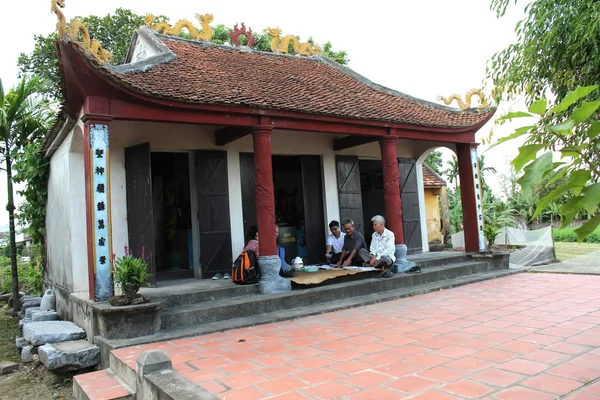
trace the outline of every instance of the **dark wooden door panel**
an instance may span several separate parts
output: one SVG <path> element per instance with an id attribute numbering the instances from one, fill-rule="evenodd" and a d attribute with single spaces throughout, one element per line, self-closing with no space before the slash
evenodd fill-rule
<path id="1" fill-rule="evenodd" d="M 307 259 L 303 262 L 312 264 L 320 262 L 324 260 L 324 252 L 326 243 L 325 238 L 324 224 L 325 218 L 324 213 L 323 198 L 322 165 L 320 156 L 314 155 L 301 156 L 301 163 L 304 205 L 305 227 L 305 232 L 307 252 Z"/>
<path id="2" fill-rule="evenodd" d="M 200 235 L 200 258 L 202 277 L 207 278 L 218 272 L 229 272 L 232 262 L 228 183 L 227 160 L 227 153 L 223 151 L 196 151 L 196 171 L 198 194 L 198 220 Z"/>
<path id="3" fill-rule="evenodd" d="M 148 266 L 148 273 L 152 274 L 151 285 L 156 286 L 156 270 L 154 224 L 152 193 L 150 143 L 144 143 L 125 149 L 126 189 L 129 249 L 135 257 L 140 257 L 144 252 L 144 258 Z"/>
<path id="4" fill-rule="evenodd" d="M 351 219 L 355 222 L 356 228 L 364 236 L 362 199 L 360 174 L 358 157 L 350 156 L 337 156 L 336 159 L 339 199 L 341 224 L 346 219 Z"/>
<path id="5" fill-rule="evenodd" d="M 418 189 L 416 173 L 416 161 L 413 159 L 399 158 L 399 168 L 402 206 L 403 226 L 405 241 L 409 254 L 422 252 L 422 243 L 420 217 Z"/>

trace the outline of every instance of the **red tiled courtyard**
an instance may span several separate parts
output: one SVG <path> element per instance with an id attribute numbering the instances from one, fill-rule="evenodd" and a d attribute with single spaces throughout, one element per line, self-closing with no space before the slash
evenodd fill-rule
<path id="1" fill-rule="evenodd" d="M 600 276 L 524 273 L 512 276 L 385 303 L 295 320 L 174 341 L 116 350 L 115 354 L 134 369 L 136 357 L 145 349 L 162 349 L 171 359 L 175 369 L 192 381 L 226 400 L 279 399 L 441 399 L 464 398 L 519 399 L 600 399 L 600 363 Z"/>

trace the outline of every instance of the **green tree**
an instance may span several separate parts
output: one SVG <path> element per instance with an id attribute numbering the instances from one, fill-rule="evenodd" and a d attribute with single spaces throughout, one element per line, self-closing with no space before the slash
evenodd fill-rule
<path id="1" fill-rule="evenodd" d="M 105 49 L 110 50 L 113 55 L 112 65 L 122 64 L 125 60 L 133 33 L 136 29 L 145 24 L 143 16 L 138 15 L 127 9 L 118 8 L 113 15 L 109 14 L 103 17 L 94 16 L 78 17 L 88 27 L 91 38 L 99 41 Z M 56 51 L 55 47 L 56 33 L 48 35 L 34 35 L 35 45 L 34 50 L 29 54 L 21 53 L 18 60 L 18 65 L 22 74 L 27 75 L 37 75 L 49 82 L 46 92 L 56 99 L 62 99 L 60 76 L 57 65 Z M 220 23 L 213 28 L 213 35 L 211 39 L 212 43 L 231 45 L 229 33 L 233 30 Z M 334 51 L 330 42 L 326 42 L 322 49 L 322 54 L 341 64 L 348 64 L 349 58 L 345 51 Z M 256 50 L 271 52 L 271 38 L 264 29 L 261 34 L 254 33 Z M 169 22 L 169 19 L 162 15 L 156 17 L 155 23 L 162 22 Z M 180 36 L 186 38 L 191 36 L 184 30 Z M 247 40 L 243 35 L 240 39 L 241 44 L 246 44 Z M 312 43 L 312 37 L 307 41 Z"/>
<path id="2" fill-rule="evenodd" d="M 5 93 L 1 80 L 0 81 L 0 156 L 4 158 L 7 177 L 7 183 L 8 203 L 6 207 L 9 215 L 10 256 L 14 304 L 13 311 L 13 316 L 17 315 L 19 308 L 18 295 L 19 291 L 17 261 L 17 252 L 15 238 L 15 212 L 13 188 L 13 160 L 28 142 L 37 136 L 43 135 L 48 128 L 48 119 L 45 113 L 46 108 L 33 100 L 37 92 L 43 91 L 43 83 L 37 76 L 30 79 L 24 77 L 16 87 Z"/>
<path id="3" fill-rule="evenodd" d="M 443 161 L 441 152 L 437 150 L 434 150 L 428 155 L 424 161 L 425 165 L 426 164 L 434 171 L 439 175 L 443 174 L 442 173 Z"/>
<path id="4" fill-rule="evenodd" d="M 447 177 L 450 183 L 450 184 L 457 183 L 458 183 L 459 172 L 459 168 L 458 161 L 457 157 L 453 155 L 451 160 L 448 163 L 448 168 L 442 172 L 447 176 Z"/>
<path id="5" fill-rule="evenodd" d="M 555 95 L 559 101 L 579 86 L 593 85 L 600 82 L 600 46 L 598 46 L 600 27 L 598 20 L 600 13 L 600 3 L 596 0 L 531 0 L 525 8 L 525 18 L 516 25 L 517 41 L 493 56 L 488 64 L 487 77 L 493 82 L 497 101 L 502 97 L 512 99 L 519 95 L 525 95 L 530 102 L 536 99 L 546 96 L 548 91 Z M 511 0 L 491 0 L 491 7 L 499 18 L 503 16 Z M 599 92 L 592 95 L 600 98 Z"/>

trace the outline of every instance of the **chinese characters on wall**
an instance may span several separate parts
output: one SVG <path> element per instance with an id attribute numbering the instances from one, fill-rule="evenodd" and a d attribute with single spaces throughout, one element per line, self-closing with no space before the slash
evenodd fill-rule
<path id="1" fill-rule="evenodd" d="M 108 178 L 109 161 L 108 157 L 109 141 L 108 125 L 92 124 L 90 128 L 90 149 L 92 169 L 91 184 L 92 193 L 91 195 L 94 225 L 93 234 L 93 247 L 95 274 L 95 296 L 97 300 L 104 301 L 114 294 L 111 272 L 111 245 L 109 229 L 110 207 L 109 208 L 108 187 L 109 183 Z"/>
<path id="2" fill-rule="evenodd" d="M 480 174 L 477 155 L 477 150 L 474 148 L 470 149 L 471 163 L 473 169 L 473 173 L 475 193 L 475 201 L 477 212 L 478 231 L 478 235 L 479 251 L 484 253 L 485 249 L 484 228 L 484 221 L 483 212 L 481 183 Z"/>

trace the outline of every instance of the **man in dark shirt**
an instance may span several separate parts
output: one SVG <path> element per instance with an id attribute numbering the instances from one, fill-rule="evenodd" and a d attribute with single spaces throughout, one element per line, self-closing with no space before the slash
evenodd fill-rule
<path id="1" fill-rule="evenodd" d="M 355 230 L 354 222 L 350 219 L 343 220 L 343 228 L 346 234 L 344 239 L 344 243 L 341 255 L 337 265 L 350 266 L 362 266 L 366 263 L 369 262 L 371 257 L 367 248 L 365 240 L 361 233 Z"/>

